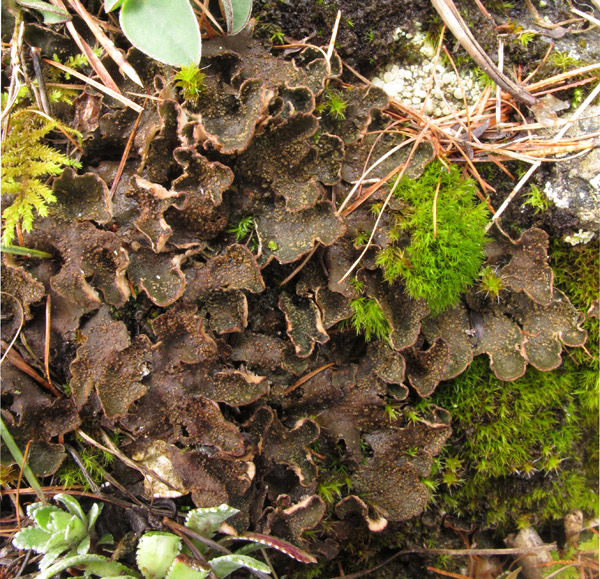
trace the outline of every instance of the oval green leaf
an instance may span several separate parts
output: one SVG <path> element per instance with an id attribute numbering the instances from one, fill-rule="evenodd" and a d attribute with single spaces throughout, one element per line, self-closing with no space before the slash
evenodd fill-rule
<path id="1" fill-rule="evenodd" d="M 199 27 L 193 10 L 188 0 L 124 0 L 121 10 L 120 20 L 123 31 L 132 44 L 150 57 L 163 63 L 175 66 L 181 66 L 199 63 L 201 54 L 201 39 Z"/>

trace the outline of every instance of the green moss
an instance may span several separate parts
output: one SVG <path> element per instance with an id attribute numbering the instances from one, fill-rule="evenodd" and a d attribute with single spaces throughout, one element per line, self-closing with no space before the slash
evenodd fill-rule
<path id="1" fill-rule="evenodd" d="M 496 526 L 502 533 L 532 512 L 542 521 L 561 518 L 571 509 L 580 508 L 590 515 L 598 511 L 597 439 L 598 435 L 598 381 L 596 371 L 589 367 L 577 366 L 569 359 L 555 372 L 542 372 L 530 367 L 523 378 L 512 382 L 501 382 L 490 372 L 487 362 L 477 357 L 464 374 L 437 390 L 431 401 L 449 410 L 453 417 L 453 437 L 440 457 L 438 501 L 443 509 L 457 516 L 476 519 L 485 525 Z"/>
<path id="2" fill-rule="evenodd" d="M 405 247 L 401 247 L 398 241 L 384 249 L 377 257 L 377 263 L 383 269 L 386 280 L 390 283 L 401 276 L 412 298 L 425 298 L 434 314 L 456 305 L 461 295 L 473 282 L 477 276 L 484 258 L 484 247 L 487 241 L 484 229 L 489 217 L 485 204 L 477 201 L 475 181 L 464 178 L 460 169 L 452 165 L 448 171 L 439 161 L 429 165 L 422 177 L 417 180 L 402 179 L 393 194 L 408 205 L 403 215 L 391 215 L 391 238 L 400 240 L 399 230 L 409 234 L 411 242 Z"/>
<path id="3" fill-rule="evenodd" d="M 365 341 L 370 342 L 373 338 L 380 339 L 388 339 L 391 329 L 378 302 L 374 299 L 361 297 L 353 300 L 351 303 L 351 307 L 354 313 L 352 317 L 351 322 L 357 333 L 364 335 Z"/>
<path id="4" fill-rule="evenodd" d="M 554 285 L 564 291 L 576 308 L 582 312 L 587 312 L 600 293 L 600 284 L 598 274 L 600 266 L 600 249 L 596 243 L 592 243 L 575 247 L 555 241 L 552 246 L 550 254 L 552 267 L 555 275 Z M 583 326 L 588 332 L 587 349 L 575 349 L 571 353 L 576 363 L 590 366 L 597 371 L 599 367 L 598 347 L 599 343 L 599 319 L 591 317 L 586 317 Z"/>

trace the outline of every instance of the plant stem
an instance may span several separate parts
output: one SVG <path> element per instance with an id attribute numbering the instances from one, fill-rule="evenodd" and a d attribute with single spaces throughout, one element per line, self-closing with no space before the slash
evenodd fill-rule
<path id="1" fill-rule="evenodd" d="M 1 437 L 10 452 L 16 463 L 20 465 L 27 480 L 36 493 L 41 502 L 46 503 L 46 499 L 43 491 L 33 472 L 29 466 L 25 461 L 24 457 L 9 431 L 0 417 L 0 431 Z"/>

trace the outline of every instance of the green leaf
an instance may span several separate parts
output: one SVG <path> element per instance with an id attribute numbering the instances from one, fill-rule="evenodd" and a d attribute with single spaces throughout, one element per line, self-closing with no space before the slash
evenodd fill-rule
<path id="1" fill-rule="evenodd" d="M 41 572 L 42 571 L 54 563 L 54 562 L 60 556 L 68 549 L 64 544 L 47 550 L 43 558 L 39 561 L 38 566 Z"/>
<path id="2" fill-rule="evenodd" d="M 221 579 L 227 576 L 234 571 L 240 568 L 247 568 L 251 570 L 270 574 L 271 570 L 267 565 L 254 558 L 242 555 L 231 554 L 215 558 L 210 561 L 210 564 L 217 576 Z"/>
<path id="3" fill-rule="evenodd" d="M 120 20 L 123 31 L 132 44 L 149 56 L 161 62 L 175 66 L 181 66 L 199 63 L 201 54 L 201 39 L 200 32 L 196 17 L 188 0 L 124 0 L 121 10 Z"/>
<path id="4" fill-rule="evenodd" d="M 18 549 L 24 549 L 33 550 L 39 553 L 46 553 L 46 546 L 51 536 L 49 533 L 37 527 L 28 527 L 18 532 L 13 539 L 13 545 Z"/>
<path id="5" fill-rule="evenodd" d="M 170 567 L 181 549 L 181 539 L 172 533 L 155 531 L 157 532 L 147 532 L 141 538 L 138 544 L 136 559 L 138 567 L 146 579 L 161 579 L 165 577 Z"/>
<path id="6" fill-rule="evenodd" d="M 61 493 L 55 496 L 54 499 L 62 503 L 66 508 L 70 514 L 78 517 L 81 521 L 86 523 L 87 528 L 87 517 L 78 501 L 70 495 Z"/>
<path id="7" fill-rule="evenodd" d="M 167 575 L 166 579 L 205 579 L 209 574 L 209 570 L 199 569 L 194 568 L 187 560 L 181 560 L 178 556 L 173 563 Z"/>
<path id="8" fill-rule="evenodd" d="M 88 530 L 90 533 L 95 524 L 98 517 L 102 511 L 103 505 L 102 503 L 96 503 L 96 502 L 92 504 L 87 516 L 88 518 Z"/>
<path id="9" fill-rule="evenodd" d="M 217 507 L 207 508 L 198 508 L 189 512 L 186 518 L 185 526 L 198 533 L 208 538 L 213 537 L 221 523 L 239 512 L 240 511 L 224 503 Z"/>
<path id="10" fill-rule="evenodd" d="M 2 244 L 0 247 L 1 252 L 30 257 L 43 258 L 49 258 L 54 257 L 49 253 L 34 249 L 17 246 L 7 245 Z"/>
<path id="11" fill-rule="evenodd" d="M 49 579 L 67 569 L 73 567 L 84 570 L 86 575 L 96 575 L 105 578 L 111 576 L 118 576 L 126 573 L 130 576 L 138 578 L 140 576 L 124 565 L 100 555 L 86 554 L 88 555 L 78 555 L 62 559 L 55 564 L 41 572 L 37 575 L 37 579 Z"/>
<path id="12" fill-rule="evenodd" d="M 44 17 L 44 24 L 50 24 L 63 23 L 71 20 L 71 15 L 64 9 L 41 0 L 17 0 L 17 4 L 24 8 L 32 9 L 37 11 Z"/>
<path id="13" fill-rule="evenodd" d="M 81 555 L 85 554 L 89 552 L 91 542 L 90 537 L 88 534 L 78 545 L 76 550 L 77 554 Z"/>
<path id="14" fill-rule="evenodd" d="M 109 13 L 108 12 L 112 11 L 121 6 L 123 0 L 105 0 L 104 5 L 105 12 Z"/>
<path id="15" fill-rule="evenodd" d="M 36 524 L 42 529 L 50 533 L 54 530 L 50 526 L 52 513 L 59 511 L 61 510 L 57 507 L 49 505 L 45 506 L 41 503 L 36 503 L 33 505 L 40 505 L 36 509 L 28 508 L 28 515 L 33 518 Z"/>
<path id="16" fill-rule="evenodd" d="M 221 6 L 222 6 L 226 21 L 228 34 L 235 35 L 242 31 L 249 21 L 252 9 L 252 0 L 221 0 Z"/>

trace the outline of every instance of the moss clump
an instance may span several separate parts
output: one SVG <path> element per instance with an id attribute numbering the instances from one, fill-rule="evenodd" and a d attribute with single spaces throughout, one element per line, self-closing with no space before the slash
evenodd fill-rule
<path id="1" fill-rule="evenodd" d="M 38 111 L 31 109 L 24 109 L 12 114 L 9 132 L 2 142 L 1 151 L 2 182 L 2 195 L 7 195 L 10 200 L 2 211 L 2 244 L 11 245 L 20 229 L 25 232 L 31 231 L 36 214 L 44 218 L 48 213 L 48 205 L 57 201 L 47 182 L 48 178 L 61 175 L 66 166 L 80 168 L 80 163 L 43 142 L 44 138 L 52 131 L 59 129 L 65 133 L 81 137 L 80 133 Z"/>
<path id="2" fill-rule="evenodd" d="M 383 269 L 386 280 L 391 283 L 399 277 L 403 279 L 410 297 L 426 299 L 433 315 L 457 304 L 460 296 L 472 283 L 477 276 L 484 258 L 484 247 L 487 241 L 484 229 L 489 217 L 485 204 L 477 202 L 475 181 L 464 178 L 460 169 L 451 165 L 449 170 L 437 161 L 429 165 L 421 178 L 414 180 L 403 178 L 394 191 L 394 195 L 408 205 L 401 218 L 395 217 L 389 221 L 394 225 L 390 238 L 400 238 L 378 254 L 377 263 Z M 409 235 L 410 241 L 405 247 L 397 229 Z"/>
<path id="3" fill-rule="evenodd" d="M 383 340 L 388 339 L 391 329 L 378 302 L 374 299 L 361 297 L 353 300 L 351 303 L 351 307 L 354 312 L 351 321 L 352 324 L 358 334 L 363 334 L 366 342 L 370 342 L 374 338 Z"/>
<path id="4" fill-rule="evenodd" d="M 439 494 L 437 498 L 441 508 L 457 516 L 476 519 L 486 525 L 497 526 L 501 532 L 525 520 L 533 512 L 541 521 L 562 518 L 570 509 L 579 508 L 590 514 L 598 513 L 597 467 L 598 381 L 596 372 L 588 367 L 578 367 L 569 359 L 558 371 L 542 372 L 530 367 L 524 377 L 513 382 L 502 382 L 495 378 L 484 360 L 477 358 L 462 376 L 437 389 L 432 402 L 450 410 L 453 416 L 453 439 L 438 460 Z"/>
<path id="5" fill-rule="evenodd" d="M 551 249 L 551 263 L 555 276 L 554 282 L 556 287 L 564 291 L 576 308 L 583 312 L 587 312 L 600 293 L 600 282 L 598 274 L 600 267 L 600 249 L 598 245 L 593 243 L 574 247 L 555 241 Z M 583 326 L 588 332 L 587 349 L 573 349 L 572 356 L 576 363 L 589 366 L 597 372 L 599 367 L 598 347 L 599 343 L 599 319 L 592 317 L 586 317 Z"/>

